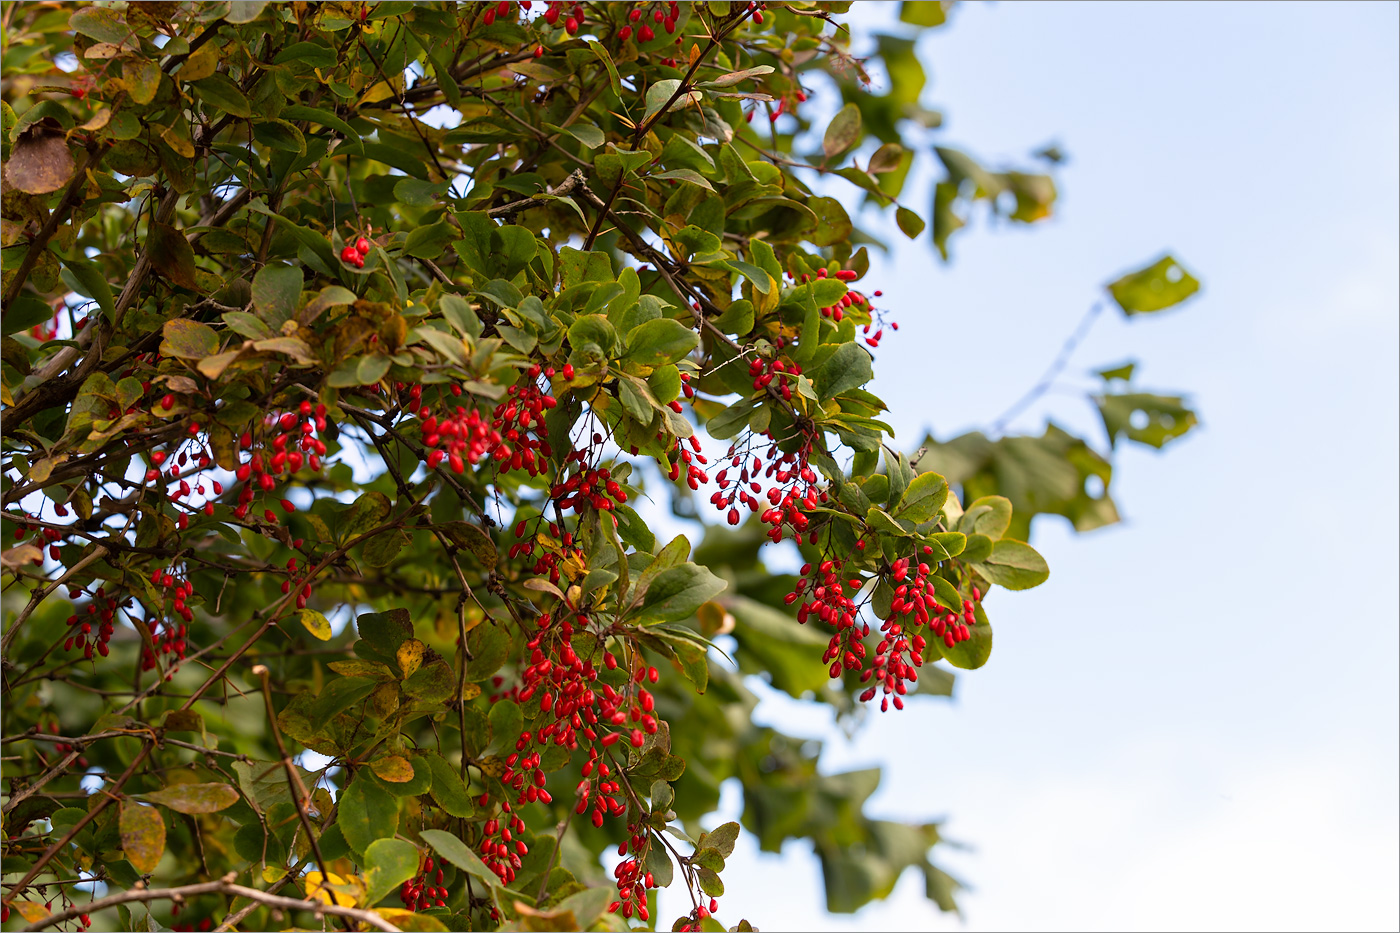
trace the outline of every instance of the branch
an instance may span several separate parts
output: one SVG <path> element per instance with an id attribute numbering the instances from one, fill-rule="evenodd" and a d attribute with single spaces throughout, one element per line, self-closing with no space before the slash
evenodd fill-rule
<path id="1" fill-rule="evenodd" d="M 182 901 L 186 898 L 206 894 L 222 894 L 249 899 L 260 905 L 291 911 L 304 910 L 313 912 L 318 918 L 327 914 L 355 920 L 378 930 L 398 933 L 398 928 L 373 911 L 281 896 L 231 883 L 237 874 L 230 872 L 218 881 L 159 889 L 134 889 L 60 911 L 24 928 L 25 932 L 41 930 L 75 918 L 85 913 L 90 913 L 125 903 L 164 900 Z"/>
<path id="2" fill-rule="evenodd" d="M 552 189 L 548 189 L 544 194 L 535 195 L 503 205 L 487 209 L 486 213 L 492 217 L 512 215 L 520 211 L 536 205 L 545 203 L 550 200 L 568 195 L 581 184 L 585 183 L 585 178 L 581 170 L 575 169 L 565 180 Z"/>
<path id="3" fill-rule="evenodd" d="M 258 664 L 253 667 L 251 672 L 260 679 L 270 728 L 276 743 L 287 778 L 292 801 L 321 873 L 323 885 L 329 883 L 330 874 L 306 809 L 306 802 L 311 796 L 296 770 L 288 753 L 279 728 L 269 686 L 269 669 L 264 665 Z M 346 921 L 345 928 L 350 931 L 350 925 Z"/>
<path id="4" fill-rule="evenodd" d="M 1075 329 L 1063 344 L 1058 355 L 1037 383 L 998 417 L 989 430 L 989 435 L 995 437 L 1001 435 L 1012 420 L 1049 389 L 1058 375 L 1062 372 L 1079 343 L 1083 340 L 1104 307 L 1101 302 L 1096 302 L 1086 313 Z"/>

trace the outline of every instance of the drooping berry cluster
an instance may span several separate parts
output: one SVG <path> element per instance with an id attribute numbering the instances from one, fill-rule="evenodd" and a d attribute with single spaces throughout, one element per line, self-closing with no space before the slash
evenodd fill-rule
<path id="1" fill-rule="evenodd" d="M 804 563 L 798 582 L 784 600 L 789 605 L 800 602 L 796 617 L 803 625 L 813 616 L 835 629 L 823 657 L 832 678 L 839 678 L 844 670 L 861 671 L 860 682 L 869 685 L 858 697 L 866 703 L 883 691 L 881 710 L 886 711 L 891 703 L 901 710 L 908 683 L 916 683 L 927 642 L 921 630 L 926 629 L 950 648 L 971 637 L 971 627 L 976 625 L 975 612 L 983 594 L 974 586 L 971 600 L 964 600 L 961 610 L 946 608 L 937 602 L 932 576 L 936 568 L 908 557 L 895 560 L 889 568 L 889 582 L 894 588 L 889 613 L 880 626 L 881 640 L 876 646 L 869 667 L 864 666 L 869 653 L 863 640 L 870 635 L 870 624 L 859 620 L 860 607 L 846 592 L 858 593 L 867 582 L 858 578 L 843 581 L 840 575 L 842 560 L 829 558 L 816 565 Z M 923 555 L 930 556 L 933 548 L 925 546 Z"/>
<path id="2" fill-rule="evenodd" d="M 305 466 L 319 473 L 327 447 L 315 434 L 327 430 L 326 408 L 323 404 L 314 406 L 308 401 L 302 401 L 297 410 L 269 414 L 263 423 L 264 433 L 273 432 L 269 455 L 266 449 L 255 449 L 256 440 L 252 431 L 245 431 L 240 438 L 240 449 L 249 452 L 248 459 L 239 464 L 235 472 L 237 480 L 244 484 L 239 494 L 239 504 L 232 512 L 240 519 L 245 518 L 254 499 L 259 492 L 270 493 L 275 489 L 280 478 L 300 472 Z M 288 515 L 296 510 L 291 500 L 281 498 L 280 505 Z M 277 515 L 270 508 L 263 512 L 268 522 L 277 522 Z"/>
<path id="3" fill-rule="evenodd" d="M 609 905 L 609 911 L 629 919 L 635 914 L 641 921 L 649 921 L 646 891 L 657 887 L 653 874 L 644 870 L 648 848 L 651 844 L 649 830 L 643 825 L 629 822 L 627 826 L 628 839 L 619 845 L 618 854 L 627 857 L 614 868 L 614 878 L 620 898 Z"/>
<path id="4" fill-rule="evenodd" d="M 85 659 L 92 659 L 95 652 L 105 658 L 109 653 L 109 643 L 114 631 L 114 617 L 119 606 L 125 604 L 115 595 L 109 595 L 103 587 L 99 587 L 87 605 L 85 612 L 72 615 L 67 620 L 70 631 L 64 642 L 64 651 L 70 651 L 81 645 Z"/>
<path id="5" fill-rule="evenodd" d="M 180 570 L 173 566 L 166 569 L 158 569 L 151 574 L 151 583 L 162 591 L 162 595 L 169 593 L 172 600 L 171 612 L 179 616 L 182 621 L 177 621 L 164 615 L 162 602 L 159 613 L 155 611 L 156 607 L 148 607 L 147 621 L 153 645 L 163 656 L 173 656 L 177 661 L 185 658 L 187 646 L 187 625 L 193 620 L 193 614 L 187 603 L 194 593 L 193 586 Z M 143 647 L 141 665 L 142 671 L 154 669 L 156 665 L 156 658 L 149 647 Z"/>
<path id="6" fill-rule="evenodd" d="M 435 907 L 445 907 L 449 892 L 443 885 L 444 874 L 431 855 L 424 857 L 419 873 L 402 884 L 399 894 L 400 899 L 406 909 L 413 911 L 420 911 Z"/>
<path id="7" fill-rule="evenodd" d="M 478 848 L 483 862 L 506 884 L 513 882 L 522 863 L 522 858 L 529 850 L 525 842 L 515 836 L 524 832 L 525 824 L 512 810 L 509 801 L 501 801 L 501 815 L 486 820 L 483 826 L 483 838 Z M 478 801 L 479 806 L 486 807 L 491 804 L 490 794 L 483 794 Z"/>

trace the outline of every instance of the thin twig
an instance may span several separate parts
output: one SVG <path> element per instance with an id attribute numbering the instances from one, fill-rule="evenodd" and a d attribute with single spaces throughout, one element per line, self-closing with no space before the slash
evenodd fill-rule
<path id="1" fill-rule="evenodd" d="M 996 438 L 1003 434 L 1010 422 L 1038 398 L 1050 389 L 1055 379 L 1066 366 L 1074 351 L 1087 334 L 1103 308 L 1102 302 L 1096 302 L 1088 310 L 1075 329 L 1063 344 L 1058 355 L 1043 375 L 1029 390 L 998 417 L 989 430 L 989 436 Z"/>
<path id="2" fill-rule="evenodd" d="M 232 883 L 237 874 L 231 872 L 218 881 L 201 883 L 172 888 L 156 889 L 139 888 L 126 891 L 57 912 L 24 928 L 27 933 L 68 921 L 82 915 L 126 903 L 159 900 L 180 900 L 205 894 L 219 894 L 247 898 L 259 905 L 291 911 L 309 911 L 318 917 L 328 914 L 354 920 L 379 930 L 398 933 L 398 929 L 374 911 L 330 904 L 315 900 L 304 900 L 276 895 Z"/>

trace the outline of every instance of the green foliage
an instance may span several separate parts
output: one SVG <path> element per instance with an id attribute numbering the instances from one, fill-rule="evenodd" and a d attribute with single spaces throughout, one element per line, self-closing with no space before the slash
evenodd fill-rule
<path id="1" fill-rule="evenodd" d="M 1108 459 L 1052 424 L 1042 438 L 963 436 L 909 458 L 895 450 L 872 384 L 880 316 L 863 280 L 874 241 L 833 194 L 858 195 L 943 252 L 975 201 L 1024 224 L 1049 216 L 1056 190 L 1048 174 L 987 170 L 954 148 L 917 152 L 912 128 L 941 122 L 918 102 L 926 79 L 910 32 L 874 38 L 890 89 L 872 94 L 835 3 L 682 3 L 665 27 L 619 3 L 523 15 L 515 4 L 208 3 L 6 8 L 1 382 L 4 552 L 4 902 L 29 922 L 61 922 L 80 881 L 98 880 L 120 901 L 99 922 L 142 930 L 173 920 L 170 888 L 202 883 L 180 917 L 271 929 L 292 896 L 350 910 L 346 929 L 656 929 L 654 886 L 684 885 L 704 905 L 724 894 L 723 870 L 742 831 L 773 852 L 788 838 L 811 839 L 823 864 L 830 909 L 856 911 L 917 868 L 934 903 L 951 911 L 959 884 L 933 863 L 938 827 L 870 819 L 863 810 L 880 772 L 823 773 L 819 746 L 754 724 L 750 675 L 856 722 L 863 704 L 952 694 L 953 672 L 988 664 L 993 640 L 985 600 L 1046 581 L 1050 569 L 1026 541 L 1034 514 L 1061 513 L 1083 531 L 1115 520 Z M 1196 424 L 1181 398 L 1115 391 L 1133 369 L 1117 368 L 1096 400 L 1109 436 L 1160 447 Z M 1191 295 L 1197 283 L 1167 258 L 1108 287 L 1126 314 L 1153 312 Z M 637 503 L 663 499 L 688 516 L 702 490 L 728 521 L 660 545 Z M 929 218 L 899 200 L 912 165 L 936 161 L 943 173 Z M 799 578 L 771 574 L 760 556 L 767 541 L 795 541 L 807 563 Z M 743 819 L 701 833 L 728 779 L 743 786 Z M 815 86 L 839 89 L 842 105 L 818 127 L 801 105 Z M 901 23 L 939 27 L 950 3 L 902 3 Z M 609 883 L 600 856 L 625 841 L 629 859 Z M 720 462 L 704 456 L 699 429 L 734 445 Z M 699 905 L 676 928 L 722 929 Z M 104 776 L 103 792 L 81 799 L 83 771 Z"/>

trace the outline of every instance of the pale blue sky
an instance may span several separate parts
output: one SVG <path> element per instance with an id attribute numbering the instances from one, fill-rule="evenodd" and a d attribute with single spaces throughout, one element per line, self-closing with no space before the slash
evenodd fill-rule
<path id="1" fill-rule="evenodd" d="M 1129 323 L 1105 314 L 1066 370 L 1064 386 L 1090 386 L 1085 370 L 1135 355 L 1144 388 L 1192 392 L 1204 427 L 1168 453 L 1123 450 L 1114 489 L 1125 523 L 1078 539 L 1047 518 L 1034 539 L 1054 570 L 1043 588 L 994 598 L 997 646 L 988 668 L 960 677 L 956 703 L 923 702 L 876 719 L 853 744 L 801 705 L 769 699 L 759 715 L 794 732 L 826 738 L 829 769 L 883 764 L 887 777 L 871 808 L 880 815 L 947 819 L 946 832 L 976 849 L 945 854 L 943 863 L 977 888 L 963 897 L 968 928 L 1396 928 L 1400 923 L 1397 704 L 1397 348 L 1400 326 L 1397 4 L 960 4 L 950 27 L 924 35 L 918 46 L 932 80 L 925 99 L 948 117 L 938 137 L 996 165 L 1057 139 L 1069 153 L 1057 218 L 1034 229 L 976 226 L 956 239 L 951 267 L 934 264 L 925 241 L 899 244 L 871 277 L 903 327 L 881 346 L 877 382 L 904 446 L 913 449 L 931 418 L 940 438 L 991 422 L 1042 370 L 1107 279 L 1170 248 L 1206 283 L 1202 296 L 1176 313 Z M 819 871 L 805 844 L 765 857 L 746 839 L 729 862 L 720 918 L 731 925 L 743 914 L 762 929 L 957 929 L 922 900 L 922 879 L 906 875 L 891 901 L 850 918 L 823 915 Z M 1055 394 L 1021 416 L 1014 427 L 1037 432 L 1048 414 L 1097 438 L 1094 413 L 1072 394 Z M 891 19 L 896 4 L 857 3 L 856 16 L 870 25 Z"/>

